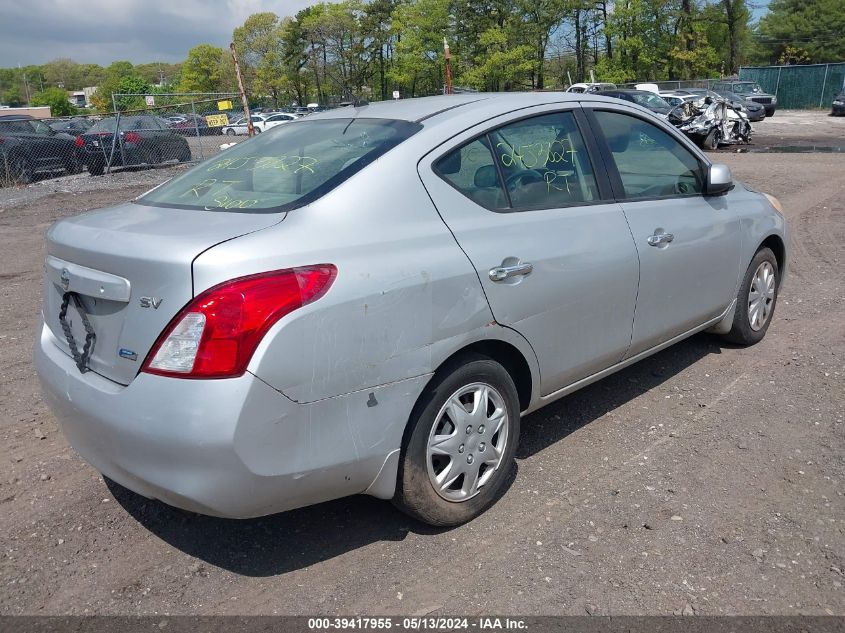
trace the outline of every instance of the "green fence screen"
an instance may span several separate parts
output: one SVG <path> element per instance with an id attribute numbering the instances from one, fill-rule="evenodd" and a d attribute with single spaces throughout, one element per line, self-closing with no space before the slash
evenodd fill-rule
<path id="1" fill-rule="evenodd" d="M 750 80 L 758 82 L 764 91 L 777 95 L 779 109 L 829 108 L 835 95 L 842 89 L 845 82 L 845 62 L 828 64 L 781 66 L 757 67 L 742 67 L 739 74 L 740 80 Z"/>

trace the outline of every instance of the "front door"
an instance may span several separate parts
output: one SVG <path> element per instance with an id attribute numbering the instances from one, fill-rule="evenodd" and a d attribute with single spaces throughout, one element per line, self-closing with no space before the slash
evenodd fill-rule
<path id="1" fill-rule="evenodd" d="M 741 237 L 739 219 L 727 209 L 726 196 L 705 196 L 707 166 L 692 151 L 671 134 L 632 111 L 599 109 L 596 105 L 594 123 L 601 131 L 612 159 L 611 171 L 616 190 L 632 233 L 640 261 L 640 279 L 632 343 L 627 356 L 632 356 L 692 329 L 723 313 L 734 297 L 740 269 Z"/>
<path id="2" fill-rule="evenodd" d="M 520 111 L 518 121 L 514 114 L 457 137 L 419 162 L 419 173 L 440 214 L 476 269 L 497 323 L 516 329 L 530 342 L 539 360 L 542 394 L 548 394 L 621 360 L 630 344 L 638 278 L 637 254 L 622 208 L 610 198 L 608 180 L 595 170 L 582 133 L 580 108 L 557 105 Z"/>

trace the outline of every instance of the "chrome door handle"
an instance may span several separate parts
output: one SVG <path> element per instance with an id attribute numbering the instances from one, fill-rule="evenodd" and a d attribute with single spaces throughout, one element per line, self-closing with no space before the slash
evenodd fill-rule
<path id="1" fill-rule="evenodd" d="M 673 241 L 674 235 L 670 233 L 666 233 L 661 231 L 662 232 L 656 232 L 653 236 L 648 237 L 647 242 L 650 246 L 658 246 L 662 244 L 667 244 Z"/>
<path id="2" fill-rule="evenodd" d="M 533 270 L 533 265 L 530 263 L 520 263 L 515 265 L 495 267 L 489 270 L 489 278 L 493 281 L 503 281 L 511 277 L 525 275 L 529 275 Z"/>

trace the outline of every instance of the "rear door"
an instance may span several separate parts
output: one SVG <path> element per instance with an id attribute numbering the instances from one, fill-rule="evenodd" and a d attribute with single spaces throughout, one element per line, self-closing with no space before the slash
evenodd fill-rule
<path id="1" fill-rule="evenodd" d="M 734 298 L 740 265 L 741 239 L 739 217 L 728 209 L 725 196 L 708 196 L 704 194 L 707 164 L 683 142 L 648 116 L 623 106 L 594 104 L 586 109 L 593 124 L 609 165 L 615 193 L 622 206 L 633 236 L 640 262 L 640 279 L 632 343 L 628 356 L 634 355 L 690 330 L 721 314 Z"/>
<path id="2" fill-rule="evenodd" d="M 621 360 L 630 343 L 638 274 L 637 253 L 620 205 L 611 200 L 606 174 L 593 162 L 579 106 L 558 104 L 522 110 L 465 132 L 425 157 L 417 169 L 436 207 L 475 268 L 497 322 L 520 332 L 531 343 L 540 364 L 542 394 L 548 394 Z"/>

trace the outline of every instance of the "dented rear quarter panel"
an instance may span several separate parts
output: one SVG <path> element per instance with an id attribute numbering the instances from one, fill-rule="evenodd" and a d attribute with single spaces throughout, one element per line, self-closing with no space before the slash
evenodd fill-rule
<path id="1" fill-rule="evenodd" d="M 271 270 L 322 263 L 333 263 L 339 272 L 327 295 L 281 319 L 265 336 L 250 364 L 248 370 L 296 402 L 307 403 L 433 373 L 441 362 L 465 345 L 490 338 L 510 340 L 534 363 L 533 351 L 516 332 L 496 325 L 475 270 L 436 211 L 416 173 L 416 155 L 412 146 L 403 152 L 401 145 L 312 205 L 292 211 L 280 225 L 220 245 L 199 256 L 194 263 L 195 293 L 231 278 Z M 401 413 L 406 419 L 418 392 Z"/>

